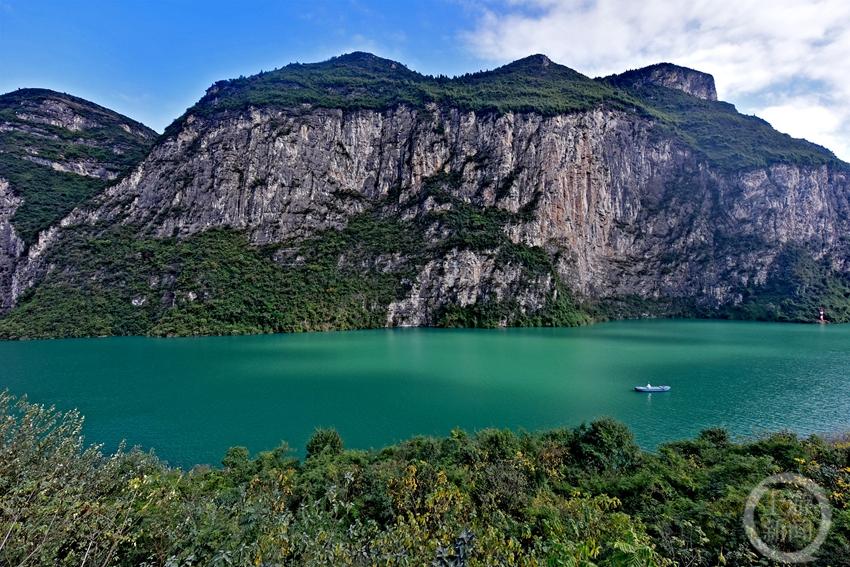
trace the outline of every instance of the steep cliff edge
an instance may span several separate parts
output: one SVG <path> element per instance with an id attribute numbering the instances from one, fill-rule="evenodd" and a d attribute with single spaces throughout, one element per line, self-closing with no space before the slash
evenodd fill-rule
<path id="1" fill-rule="evenodd" d="M 142 333 L 167 334 L 283 331 L 399 325 L 566 325 L 612 316 L 698 315 L 807 320 L 822 302 L 835 320 L 850 317 L 850 288 L 847 277 L 850 169 L 824 148 L 774 132 L 768 124 L 690 87 L 618 76 L 595 80 L 536 55 L 495 70 L 451 79 L 422 76 L 394 62 L 357 52 L 319 64 L 293 65 L 253 77 L 215 83 L 199 103 L 178 119 L 131 174 L 74 211 L 41 237 L 15 272 L 7 301 L 19 304 L 0 325 L 0 334 L 10 337 Z"/>
<path id="2" fill-rule="evenodd" d="M 14 271 L 21 256 L 36 239 L 38 233 L 56 223 L 77 205 L 100 191 L 120 175 L 139 163 L 157 135 L 154 131 L 135 121 L 87 101 L 65 94 L 43 89 L 21 89 L 0 96 L 0 314 L 13 305 L 12 283 Z"/>
<path id="3" fill-rule="evenodd" d="M 655 85 L 681 91 L 697 98 L 713 101 L 718 100 L 714 79 L 710 74 L 668 63 L 660 63 L 606 78 L 611 82 L 627 87 L 637 87 L 647 85 Z"/>

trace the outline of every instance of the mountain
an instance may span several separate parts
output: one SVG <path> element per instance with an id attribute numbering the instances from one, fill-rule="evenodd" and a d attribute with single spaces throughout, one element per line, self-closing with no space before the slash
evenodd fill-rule
<path id="1" fill-rule="evenodd" d="M 0 335 L 8 337 L 269 332 L 411 325 L 461 326 L 568 325 L 614 317 L 689 316 L 811 321 L 822 304 L 831 320 L 850 320 L 848 165 L 820 146 L 776 132 L 769 124 L 717 100 L 711 75 L 667 63 L 594 80 L 537 54 L 494 70 L 452 78 L 423 76 L 398 63 L 361 52 L 319 63 L 295 64 L 251 77 L 215 83 L 198 103 L 176 120 L 130 173 L 94 196 L 42 233 L 1 294 L 12 309 L 0 323 Z"/>
<path id="2" fill-rule="evenodd" d="M 154 131 L 135 121 L 92 103 L 69 95 L 43 89 L 21 89 L 0 96 L 0 312 L 12 306 L 10 293 L 15 265 L 40 232 L 55 224 L 76 206 L 104 189 L 108 184 L 140 162 L 158 135 Z"/>

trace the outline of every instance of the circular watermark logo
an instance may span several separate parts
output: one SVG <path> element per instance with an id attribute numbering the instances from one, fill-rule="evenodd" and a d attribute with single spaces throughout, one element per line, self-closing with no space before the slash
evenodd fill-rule
<path id="1" fill-rule="evenodd" d="M 788 563 L 810 563 L 826 538 L 831 526 L 831 507 L 821 487 L 810 479 L 794 473 L 783 473 L 767 477 L 753 489 L 747 498 L 743 518 L 745 531 L 752 545 L 764 556 L 774 561 Z"/>

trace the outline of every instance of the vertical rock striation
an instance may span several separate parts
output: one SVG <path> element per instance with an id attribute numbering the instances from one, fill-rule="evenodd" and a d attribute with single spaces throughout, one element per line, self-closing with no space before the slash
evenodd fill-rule
<path id="1" fill-rule="evenodd" d="M 24 251 L 24 243 L 17 234 L 11 220 L 22 200 L 11 192 L 9 183 L 4 179 L 0 178 L 0 290 L 6 293 L 0 293 L 0 313 L 4 312 L 12 307 L 15 297 L 11 290 L 15 271 L 18 261 Z"/>

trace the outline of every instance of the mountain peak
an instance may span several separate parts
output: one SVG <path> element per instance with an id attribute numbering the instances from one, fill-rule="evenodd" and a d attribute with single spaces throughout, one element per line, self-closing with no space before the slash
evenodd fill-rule
<path id="1" fill-rule="evenodd" d="M 513 62 L 509 65 L 514 65 L 528 67 L 538 66 L 544 68 L 548 67 L 554 62 L 543 54 L 533 54 Z"/>
<path id="2" fill-rule="evenodd" d="M 390 59 L 384 58 L 368 52 L 358 51 L 354 51 L 330 59 L 318 65 L 353 67 L 370 71 L 389 72 L 398 72 L 404 74 L 419 74 L 407 68 L 404 64 Z"/>
<path id="3" fill-rule="evenodd" d="M 103 110 L 108 110 L 90 101 L 68 94 L 44 88 L 38 88 L 26 87 L 0 94 L 0 103 L 9 104 L 38 101 L 41 100 L 54 100 L 65 101 L 86 106 L 93 108 L 103 108 Z"/>
<path id="4" fill-rule="evenodd" d="M 381 57 L 369 52 L 361 51 L 352 51 L 354 52 L 345 53 L 330 59 L 332 61 L 351 63 L 367 62 L 374 63 L 378 63 L 390 65 L 402 65 L 395 61 Z"/>
<path id="5" fill-rule="evenodd" d="M 542 54 L 533 54 L 507 64 L 494 70 L 493 73 L 519 72 L 534 75 L 548 75 L 552 74 L 559 75 L 574 79 L 589 79 L 573 69 L 554 62 L 548 57 Z"/>
<path id="6" fill-rule="evenodd" d="M 707 73 L 666 62 L 662 62 L 635 70 L 631 70 L 611 77 L 613 82 L 633 86 L 638 86 L 649 84 L 675 89 L 705 100 L 717 100 L 717 94 L 713 76 Z"/>

